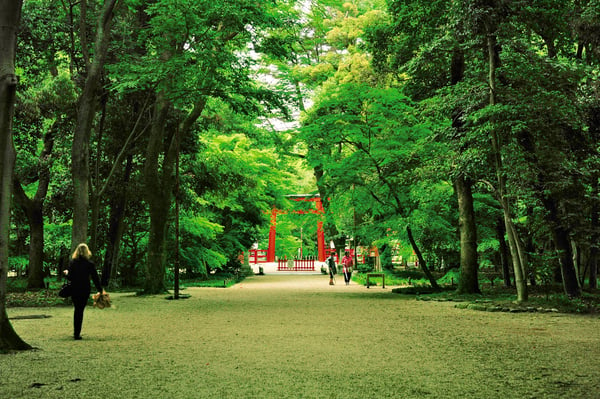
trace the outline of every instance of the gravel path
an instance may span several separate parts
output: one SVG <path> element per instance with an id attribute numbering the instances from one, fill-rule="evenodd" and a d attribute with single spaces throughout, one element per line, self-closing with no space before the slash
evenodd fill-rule
<path id="1" fill-rule="evenodd" d="M 160 296 L 140 298 L 127 293 L 111 295 L 116 308 L 100 310 L 87 307 L 81 341 L 71 340 L 72 308 L 10 308 L 9 313 L 14 327 L 25 340 L 40 350 L 0 356 L 0 398 L 158 398 L 538 398 L 600 398 L 600 319 L 596 316 L 491 313 L 457 309 L 450 303 L 419 302 L 409 297 L 392 294 L 390 288 L 346 286 L 339 279 L 336 286 L 328 286 L 328 277 L 319 275 L 291 276 L 264 275 L 251 277 L 236 286 L 226 289 L 191 288 L 185 291 L 192 296 L 186 300 L 169 301 Z"/>

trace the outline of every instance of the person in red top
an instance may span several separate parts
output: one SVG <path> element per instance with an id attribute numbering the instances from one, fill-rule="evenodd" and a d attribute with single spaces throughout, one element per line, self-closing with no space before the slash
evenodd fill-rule
<path id="1" fill-rule="evenodd" d="M 352 267 L 353 261 L 351 257 L 347 251 L 342 259 L 342 261 L 343 269 L 342 269 L 346 285 L 349 285 L 350 283 L 351 276 L 352 272 Z"/>
<path id="2" fill-rule="evenodd" d="M 88 301 L 91 290 L 90 277 L 93 282 L 98 293 L 102 293 L 103 291 L 94 263 L 90 259 L 92 254 L 86 244 L 84 243 L 78 245 L 71 257 L 68 268 L 64 272 L 68 280 L 71 281 L 72 289 L 72 300 L 74 307 L 74 340 L 81 340 L 81 331 L 84 311 Z"/>

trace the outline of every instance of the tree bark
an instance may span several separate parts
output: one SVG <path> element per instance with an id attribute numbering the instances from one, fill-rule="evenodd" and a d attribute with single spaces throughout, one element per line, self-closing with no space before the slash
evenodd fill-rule
<path id="1" fill-rule="evenodd" d="M 494 129 L 491 129 L 490 138 L 497 182 L 496 193 L 497 198 L 502 208 L 505 226 L 507 233 L 509 245 L 515 278 L 515 284 L 517 291 L 517 302 L 524 302 L 528 300 L 528 290 L 526 278 L 526 267 L 520 241 L 515 227 L 512 220 L 509 204 L 506 195 L 506 180 L 503 173 L 503 165 L 501 151 L 501 143 L 497 133 Z M 499 59 L 496 36 L 491 23 L 486 23 L 487 40 L 488 60 L 489 105 L 496 105 L 496 71 Z"/>
<path id="2" fill-rule="evenodd" d="M 166 289 L 164 283 L 166 263 L 166 250 L 169 212 L 172 201 L 174 182 L 174 170 L 176 154 L 175 132 L 167 132 L 166 123 L 171 105 L 160 93 L 156 101 L 154 113 L 154 119 L 151 130 L 150 138 L 148 143 L 144 168 L 145 197 L 149 206 L 150 220 L 150 230 L 148 248 L 148 255 L 144 293 L 149 294 L 163 293 Z M 179 132 L 182 138 L 190 130 L 193 124 L 200 116 L 206 104 L 206 97 L 196 103 L 193 109 L 179 125 Z M 164 148 L 166 148 L 162 163 L 158 160 Z"/>
<path id="3" fill-rule="evenodd" d="M 29 199 L 23 190 L 20 183 L 15 180 L 14 184 L 15 196 L 15 200 L 23 209 L 26 213 L 30 229 L 29 240 L 29 260 L 27 289 L 41 289 L 45 288 L 44 280 L 43 261 L 44 239 L 43 210 L 43 200 Z M 38 189 L 42 186 L 42 182 L 39 182 Z"/>
<path id="4" fill-rule="evenodd" d="M 496 227 L 497 237 L 499 244 L 499 248 L 500 260 L 502 271 L 504 283 L 505 287 L 510 287 L 512 286 L 510 274 L 509 262 L 508 260 L 510 255 L 509 255 L 505 237 L 506 232 L 505 227 L 503 220 L 498 220 Z"/>
<path id="5" fill-rule="evenodd" d="M 478 267 L 477 244 L 477 237 L 474 212 L 471 180 L 460 174 L 455 180 L 454 185 L 458 200 L 459 216 L 460 244 L 461 251 L 460 258 L 460 268 L 461 272 L 457 292 L 461 294 L 465 294 L 480 293 L 478 282 Z"/>
<path id="6" fill-rule="evenodd" d="M 571 298 L 581 297 L 581 289 L 578 281 L 573 258 L 573 253 L 568 230 L 563 225 L 559 216 L 559 206 L 558 201 L 550 197 L 545 197 L 542 200 L 547 211 L 546 217 L 549 222 L 556 251 L 560 266 L 560 268 L 565 294 Z"/>
<path id="7" fill-rule="evenodd" d="M 102 286 L 117 287 L 118 285 L 113 278 L 117 275 L 119 261 L 121 240 L 123 233 L 123 219 L 127 202 L 127 190 L 120 190 L 111 202 L 111 213 L 109 218 L 108 243 L 106 250 L 102 272 Z M 130 179 L 131 172 L 133 167 L 133 158 L 130 154 L 127 158 L 124 176 L 122 182 L 123 187 L 126 187 Z"/>
<path id="8" fill-rule="evenodd" d="M 146 153 L 146 159 L 144 167 L 145 197 L 149 206 L 150 222 L 150 228 L 148 246 L 148 254 L 144 287 L 144 293 L 149 294 L 163 293 L 167 290 L 164 284 L 166 253 L 166 239 L 168 226 L 167 222 L 171 195 L 169 184 L 173 180 L 162 177 L 169 174 L 164 163 L 161 171 L 159 158 L 164 145 L 166 130 L 166 120 L 172 105 L 159 94 L 155 106 L 152 127 Z"/>
<path id="9" fill-rule="evenodd" d="M 454 180 L 454 186 L 458 201 L 460 242 L 460 266 L 461 276 L 457 291 L 460 293 L 479 293 L 478 276 L 477 231 L 473 204 L 472 183 L 471 179 L 460 172 Z M 454 49 L 451 64 L 451 85 L 455 85 L 462 81 L 464 75 L 465 63 L 463 51 L 458 46 Z M 452 125 L 457 134 L 464 135 L 464 124 L 462 118 L 463 110 L 460 107 L 453 112 Z"/>
<path id="10" fill-rule="evenodd" d="M 9 247 L 10 213 L 15 155 L 12 137 L 12 123 L 14 112 L 14 106 L 16 94 L 17 78 L 15 74 L 15 61 L 17 30 L 21 14 L 22 0 L 0 0 L 0 352 L 31 349 L 30 345 L 23 341 L 14 330 L 8 318 L 6 305 Z"/>
<path id="11" fill-rule="evenodd" d="M 91 130 L 97 107 L 96 101 L 97 93 L 100 83 L 100 78 L 103 70 L 109 43 L 113 13 L 117 0 L 106 0 L 98 20 L 96 36 L 94 47 L 94 58 L 88 68 L 86 81 L 79 101 L 77 115 L 77 122 L 74 132 L 72 148 L 72 170 L 74 197 L 72 237 L 71 245 L 74 249 L 78 244 L 87 241 L 88 232 L 89 186 L 90 173 L 89 166 L 89 159 Z"/>
<path id="12" fill-rule="evenodd" d="M 16 203 L 23 208 L 27 216 L 30 228 L 29 259 L 28 289 L 40 289 L 45 288 L 44 279 L 43 261 L 44 247 L 44 231 L 43 208 L 50 181 L 50 165 L 48 161 L 53 149 L 54 143 L 54 138 L 58 128 L 58 124 L 56 121 L 54 124 L 44 136 L 44 147 L 39 157 L 38 186 L 34 197 L 30 199 L 24 191 L 20 182 L 15 177 L 14 184 L 14 198 Z"/>

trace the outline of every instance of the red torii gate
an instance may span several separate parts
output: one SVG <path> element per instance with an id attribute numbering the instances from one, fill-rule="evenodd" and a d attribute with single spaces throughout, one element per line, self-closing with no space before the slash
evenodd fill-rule
<path id="1" fill-rule="evenodd" d="M 287 195 L 286 197 L 293 201 L 302 202 L 314 202 L 316 208 L 314 209 L 306 211 L 302 210 L 293 210 L 292 213 L 299 214 L 303 214 L 310 213 L 324 215 L 325 213 L 321 199 L 318 193 L 314 195 Z M 275 262 L 276 224 L 277 214 L 286 214 L 290 212 L 273 208 L 271 212 L 271 218 L 269 236 L 269 244 L 267 254 L 267 262 Z M 317 221 L 317 234 L 318 256 L 319 261 L 325 261 L 326 257 L 325 250 L 325 243 L 323 225 L 323 221 Z"/>

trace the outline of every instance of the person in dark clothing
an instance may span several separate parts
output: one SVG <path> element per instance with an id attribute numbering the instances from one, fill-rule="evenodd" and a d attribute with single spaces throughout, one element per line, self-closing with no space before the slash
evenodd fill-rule
<path id="1" fill-rule="evenodd" d="M 332 253 L 326 260 L 327 266 L 328 264 L 329 274 L 330 278 L 329 285 L 334 285 L 335 283 L 335 276 L 337 273 L 337 269 L 335 261 L 334 256 Z"/>
<path id="2" fill-rule="evenodd" d="M 74 307 L 74 340 L 81 340 L 81 331 L 84 311 L 88 301 L 91 291 L 90 277 L 93 282 L 99 294 L 103 291 L 94 263 L 90 260 L 92 254 L 86 244 L 83 243 L 78 245 L 71 257 L 68 268 L 65 272 L 67 279 L 71 281 L 72 289 L 72 300 Z"/>

